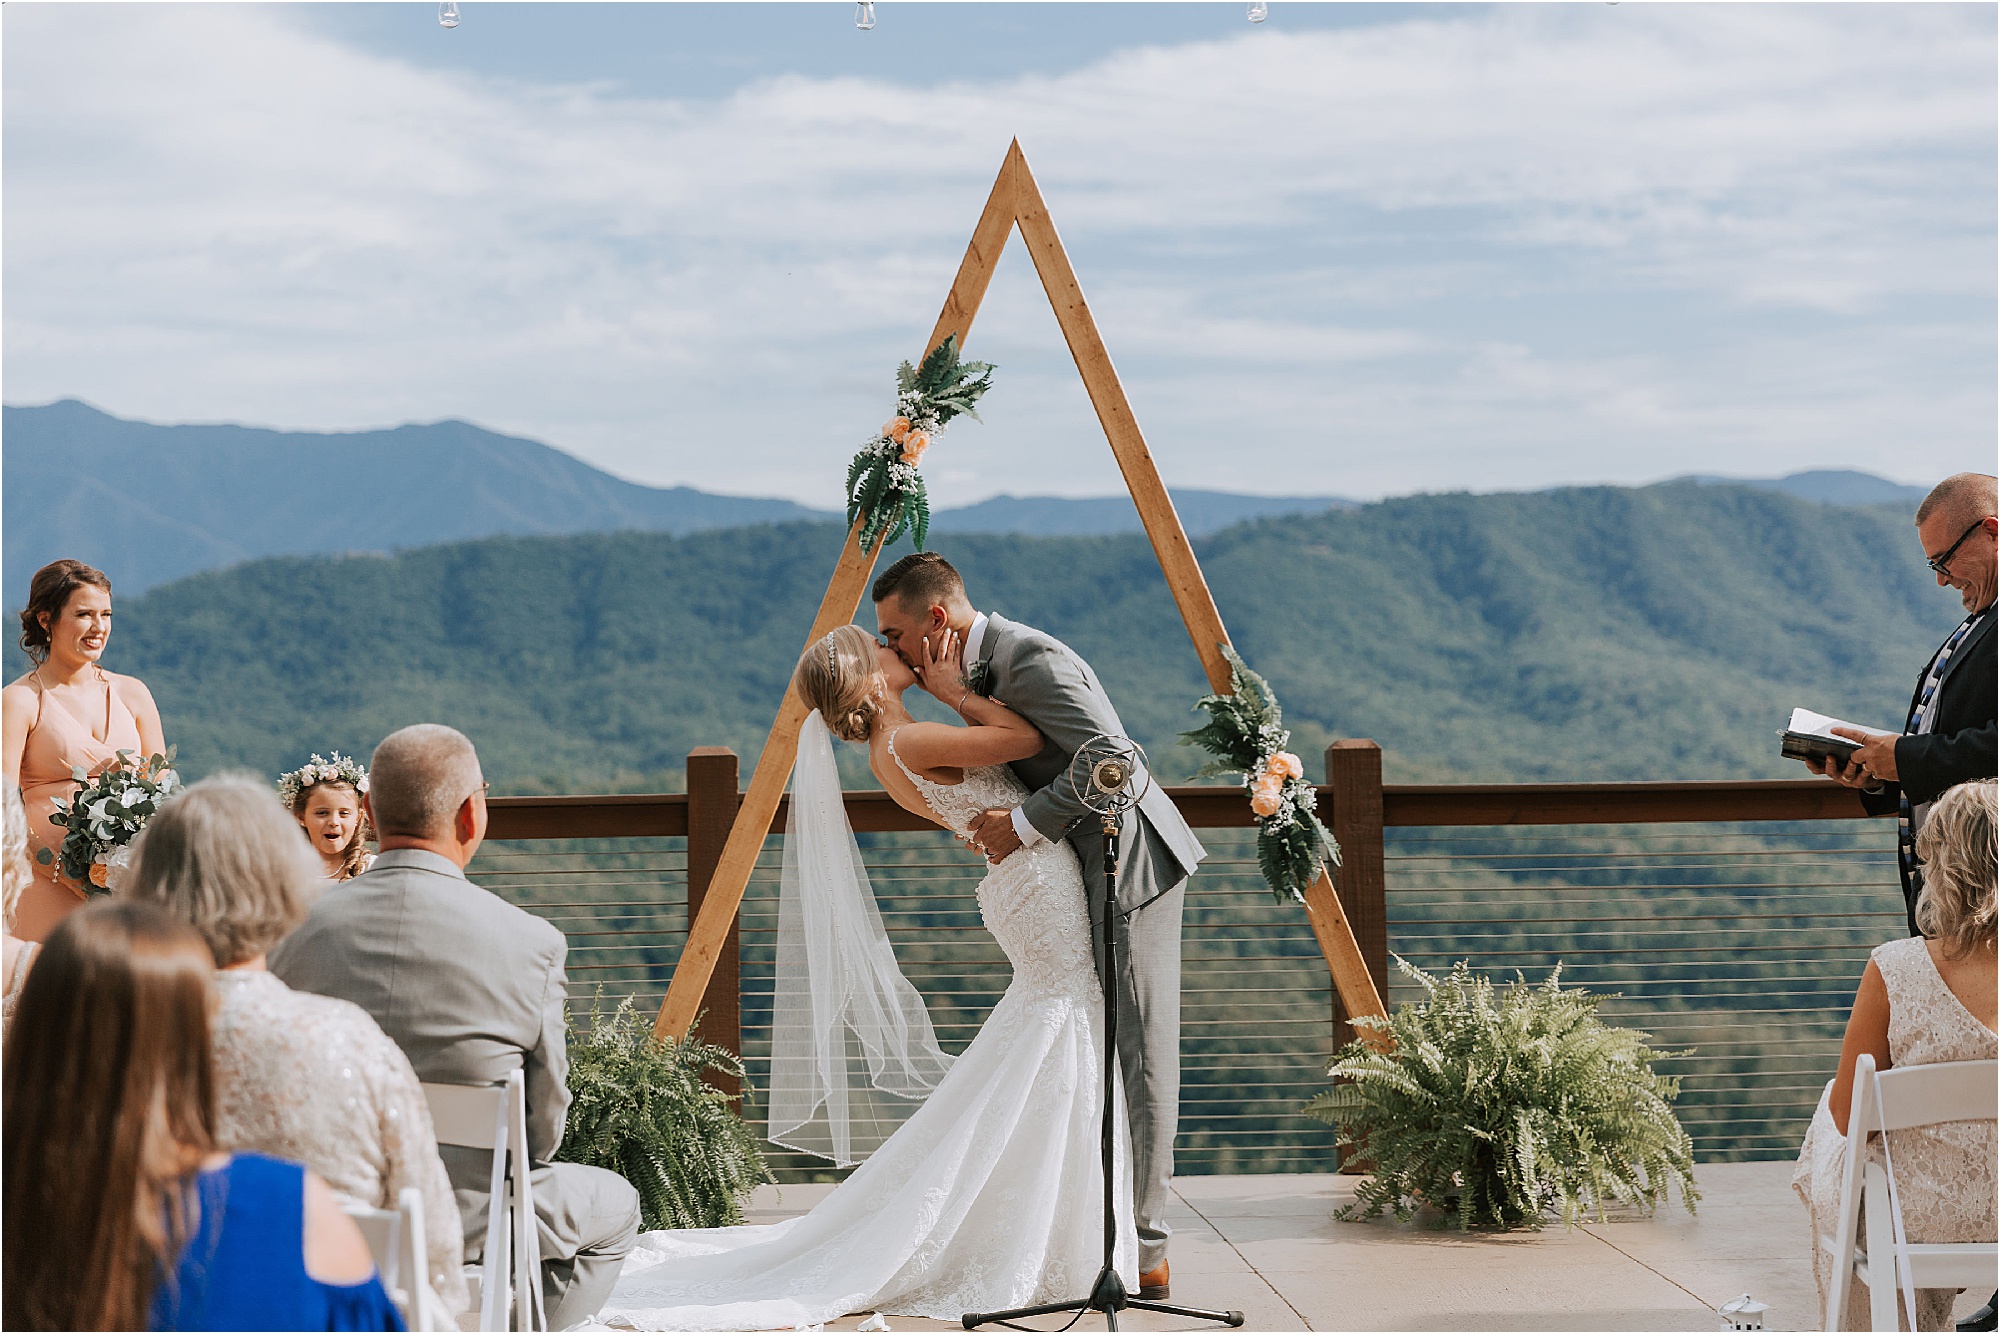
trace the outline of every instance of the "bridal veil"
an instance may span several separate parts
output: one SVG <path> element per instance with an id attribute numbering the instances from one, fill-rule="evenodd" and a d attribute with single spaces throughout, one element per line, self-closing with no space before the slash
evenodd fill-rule
<path id="1" fill-rule="evenodd" d="M 816 709 L 803 724 L 792 779 L 790 813 L 783 845 L 774 996 L 768 1139 L 848 1167 L 867 1158 L 927 1097 L 952 1063 L 937 1042 L 927 1007 L 897 966 L 844 806 L 831 733 Z"/>

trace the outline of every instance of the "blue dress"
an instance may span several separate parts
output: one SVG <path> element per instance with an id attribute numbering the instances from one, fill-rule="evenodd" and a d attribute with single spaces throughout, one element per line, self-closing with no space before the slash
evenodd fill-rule
<path id="1" fill-rule="evenodd" d="M 198 1174 L 199 1226 L 181 1258 L 173 1282 L 160 1284 L 150 1305 L 150 1330 L 404 1330 L 405 1324 L 375 1275 L 353 1286 L 321 1283 L 305 1271 L 303 1246 L 305 1168 L 255 1153 L 236 1153 L 227 1166 Z"/>

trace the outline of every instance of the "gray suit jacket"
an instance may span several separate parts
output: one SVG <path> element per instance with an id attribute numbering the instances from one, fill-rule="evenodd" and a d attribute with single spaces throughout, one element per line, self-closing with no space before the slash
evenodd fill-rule
<path id="1" fill-rule="evenodd" d="M 548 1162 L 561 1140 L 570 1097 L 567 1087 L 565 938 L 554 926 L 474 885 L 449 860 L 424 850 L 401 849 L 382 852 L 369 871 L 322 894 L 305 922 L 270 953 L 269 968 L 294 989 L 345 999 L 362 1007 L 405 1052 L 422 1082 L 495 1083 L 517 1069 L 525 1071 L 530 1155 L 537 1162 Z M 484 1154 L 446 1149 L 442 1155 L 455 1186 L 485 1191 Z"/>
<path id="2" fill-rule="evenodd" d="M 1047 839 L 1068 839 L 1082 860 L 1086 878 L 1097 897 L 1102 893 L 1102 834 L 1099 819 L 1076 798 L 1067 774 L 1079 748 L 1095 734 L 1124 735 L 1122 723 L 1092 669 L 1077 653 L 1049 635 L 990 613 L 978 660 L 986 665 L 980 691 L 1018 711 L 1048 739 L 1041 753 L 1009 766 L 1031 791 L 1022 808 L 1029 823 Z M 1151 784 L 1136 812 L 1128 813 L 1123 826 L 1118 900 L 1123 908 L 1144 903 L 1187 879 L 1206 852 L 1163 789 Z"/>

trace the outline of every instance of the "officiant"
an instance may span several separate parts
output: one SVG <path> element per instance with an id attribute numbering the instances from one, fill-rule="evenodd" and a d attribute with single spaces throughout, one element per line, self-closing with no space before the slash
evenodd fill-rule
<path id="1" fill-rule="evenodd" d="M 1923 555 L 1939 586 L 1956 589 L 1968 615 L 1925 662 L 1917 677 L 1901 734 L 1833 729 L 1862 745 L 1845 766 L 1829 758 L 1816 770 L 1859 791 L 1865 808 L 1874 815 L 1896 812 L 1899 817 L 1899 867 L 1912 936 L 1918 934 L 1913 908 L 1922 885 L 1922 869 L 1914 854 L 1914 837 L 1935 798 L 1957 783 L 1996 775 L 1996 658 L 1994 630 L 1996 589 L 2000 584 L 2000 552 L 1996 552 L 1996 477 L 1962 472 L 1940 482 L 1921 504 L 1914 519 Z"/>

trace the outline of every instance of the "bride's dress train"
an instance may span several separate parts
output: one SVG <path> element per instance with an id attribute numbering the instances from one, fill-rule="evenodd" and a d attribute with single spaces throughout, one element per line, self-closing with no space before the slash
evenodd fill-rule
<path id="1" fill-rule="evenodd" d="M 871 1310 L 957 1322 L 962 1314 L 1064 1299 L 1086 1294 L 1102 1263 L 1100 1116 L 1102 1001 L 1093 964 L 1086 894 L 1075 855 L 1065 842 L 1020 850 L 989 871 L 977 890 L 983 921 L 1013 964 L 1013 981 L 974 1040 L 902 1126 L 810 1213 L 773 1225 L 646 1233 L 639 1239 L 600 1318 L 611 1324 L 646 1330 L 793 1329 Z M 1009 769 L 970 769 L 958 786 L 938 785 L 904 769 L 942 821 L 962 832 L 982 810 L 1017 806 L 1026 794 Z M 1129 1290 L 1137 1290 L 1136 1245 L 1129 1214 L 1122 1210 L 1116 1265 Z M 1116 1198 L 1130 1202 L 1129 1164 L 1120 1115 Z"/>

